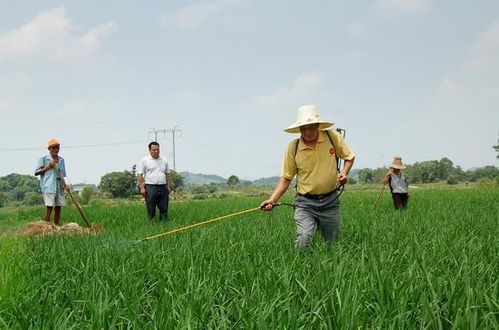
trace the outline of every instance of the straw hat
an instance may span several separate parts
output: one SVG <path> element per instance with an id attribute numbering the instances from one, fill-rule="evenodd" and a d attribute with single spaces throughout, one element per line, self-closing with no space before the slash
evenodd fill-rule
<path id="1" fill-rule="evenodd" d="M 290 133 L 300 133 L 300 126 L 308 125 L 313 124 L 319 123 L 319 129 L 325 129 L 331 127 L 334 123 L 322 120 L 320 114 L 317 109 L 315 105 L 305 105 L 298 108 L 297 117 L 297 121 L 292 125 L 286 128 L 284 131 Z"/>
<path id="2" fill-rule="evenodd" d="M 405 169 L 406 167 L 402 162 L 402 158 L 399 156 L 395 156 L 393 160 L 391 165 L 390 166 L 391 168 L 400 169 Z"/>
<path id="3" fill-rule="evenodd" d="M 59 140 L 58 140 L 54 138 L 53 138 L 49 140 L 47 144 L 47 147 L 50 147 L 54 145 L 60 145 L 60 144 Z"/>

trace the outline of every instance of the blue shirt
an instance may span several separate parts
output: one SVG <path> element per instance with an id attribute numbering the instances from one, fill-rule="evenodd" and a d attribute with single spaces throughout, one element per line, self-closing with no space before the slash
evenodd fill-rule
<path id="1" fill-rule="evenodd" d="M 40 177 L 40 191 L 43 193 L 50 193 L 54 194 L 57 192 L 61 192 L 62 182 L 58 177 L 55 170 L 56 167 L 59 171 L 62 177 L 66 177 L 65 163 L 63 158 L 59 156 L 59 161 L 55 168 L 50 169 L 44 173 Z M 35 171 L 35 173 L 42 168 L 46 166 L 51 162 L 52 158 L 49 154 L 45 156 L 40 158 L 38 161 Z"/>

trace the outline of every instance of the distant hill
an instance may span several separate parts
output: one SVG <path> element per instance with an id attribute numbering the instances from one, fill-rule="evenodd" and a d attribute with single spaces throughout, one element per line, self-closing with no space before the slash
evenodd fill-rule
<path id="1" fill-rule="evenodd" d="M 220 183 L 224 184 L 227 182 L 227 178 L 216 175 L 186 172 L 180 172 L 180 174 L 184 179 L 184 185 L 200 185 L 214 183 Z M 270 177 L 261 178 L 256 180 L 250 181 L 252 185 L 262 187 L 271 188 L 275 187 L 279 180 L 280 176 L 274 176 Z M 349 176 L 357 180 L 358 178 L 358 168 L 351 171 Z M 292 185 L 294 185 L 296 181 L 296 177 L 292 182 Z M 240 181 L 245 181 L 244 179 Z"/>
<path id="2" fill-rule="evenodd" d="M 186 185 L 200 185 L 212 183 L 226 183 L 227 179 L 217 175 L 204 174 L 187 172 L 181 172 L 179 173 L 183 178 L 185 186 Z"/>
<path id="3" fill-rule="evenodd" d="M 256 186 L 265 187 L 275 187 L 275 186 L 279 180 L 279 176 L 274 176 L 272 177 L 262 178 L 252 181 L 252 184 Z"/>

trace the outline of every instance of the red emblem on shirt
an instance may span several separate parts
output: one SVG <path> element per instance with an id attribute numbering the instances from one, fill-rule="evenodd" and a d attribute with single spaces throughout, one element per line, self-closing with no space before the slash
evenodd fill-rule
<path id="1" fill-rule="evenodd" d="M 334 155 L 335 153 L 335 152 L 334 148 L 330 148 L 329 151 L 330 155 Z"/>

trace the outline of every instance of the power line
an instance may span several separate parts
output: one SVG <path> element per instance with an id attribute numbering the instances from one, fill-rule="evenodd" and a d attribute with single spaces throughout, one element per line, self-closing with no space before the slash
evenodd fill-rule
<path id="1" fill-rule="evenodd" d="M 144 143 L 144 141 L 142 140 L 136 140 L 134 141 L 128 141 L 111 143 L 95 144 L 80 145 L 68 146 L 64 146 L 63 149 L 74 149 L 85 148 L 100 147 L 111 146 L 122 145 L 133 144 Z M 33 151 L 43 149 L 39 147 L 26 147 L 24 148 L 0 148 L 0 152 L 25 151 Z"/>
<path id="2" fill-rule="evenodd" d="M 153 128 L 152 130 L 148 132 L 148 136 L 150 136 L 150 134 L 154 134 L 154 140 L 152 141 L 157 142 L 158 140 L 158 133 L 164 133 L 162 134 L 166 135 L 167 131 L 166 129 L 157 129 Z"/>

